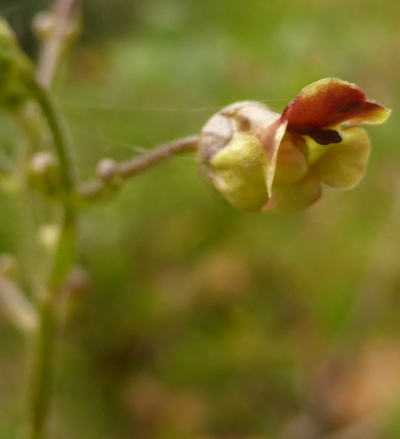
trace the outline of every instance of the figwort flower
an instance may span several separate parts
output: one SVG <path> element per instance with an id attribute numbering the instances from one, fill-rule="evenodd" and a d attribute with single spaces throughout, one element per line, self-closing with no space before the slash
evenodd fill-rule
<path id="1" fill-rule="evenodd" d="M 347 189 L 355 186 L 365 173 L 370 150 L 370 143 L 367 132 L 356 125 L 384 123 L 391 111 L 378 104 L 367 100 L 364 92 L 355 85 L 338 79 L 326 78 L 305 87 L 280 115 L 272 111 L 264 104 L 252 101 L 241 102 L 228 106 L 216 114 L 207 122 L 202 131 L 199 152 L 199 162 L 202 173 L 228 201 L 238 209 L 289 212 L 304 209 L 318 200 L 322 192 L 321 183 L 337 188 Z"/>

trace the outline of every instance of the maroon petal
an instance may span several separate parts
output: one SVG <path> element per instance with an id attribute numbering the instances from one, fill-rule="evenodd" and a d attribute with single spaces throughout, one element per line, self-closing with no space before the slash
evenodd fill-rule
<path id="1" fill-rule="evenodd" d="M 319 143 L 325 144 L 330 143 L 335 143 L 339 140 L 335 133 L 333 136 L 331 130 L 322 130 L 341 123 L 346 122 L 353 124 L 356 123 L 383 123 L 391 112 L 379 104 L 367 100 L 364 92 L 354 84 L 333 78 L 326 78 L 305 87 L 295 99 L 287 106 L 282 115 L 282 119 L 288 120 L 288 131 L 297 133 L 310 135 Z M 327 133 L 322 132 L 321 137 L 321 130 L 329 132 Z M 327 142 L 332 139 L 334 142 Z"/>

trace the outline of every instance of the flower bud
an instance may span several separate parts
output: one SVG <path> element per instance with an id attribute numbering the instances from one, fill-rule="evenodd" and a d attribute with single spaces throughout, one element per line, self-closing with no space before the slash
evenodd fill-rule
<path id="1" fill-rule="evenodd" d="M 91 285 L 91 279 L 89 273 L 82 267 L 78 266 L 74 266 L 70 271 L 67 277 L 64 288 L 69 293 L 70 297 L 77 298 L 81 297 L 86 294 L 86 292 L 90 289 Z"/>
<path id="2" fill-rule="evenodd" d="M 100 161 L 97 166 L 96 172 L 99 179 L 104 182 L 111 183 L 117 178 L 118 174 L 118 166 L 116 162 L 112 159 L 106 158 Z"/>
<path id="3" fill-rule="evenodd" d="M 50 196 L 55 195 L 59 192 L 60 188 L 59 164 L 54 156 L 48 152 L 40 152 L 33 156 L 30 161 L 28 170 L 29 180 L 31 185 L 43 193 Z"/>
<path id="4" fill-rule="evenodd" d="M 54 28 L 54 17 L 52 13 L 46 12 L 41 12 L 36 15 L 33 20 L 32 25 L 32 29 L 37 38 L 41 42 L 43 42 L 50 38 L 53 32 Z"/>
<path id="5" fill-rule="evenodd" d="M 55 21 L 53 12 L 41 12 L 34 17 L 33 22 L 33 31 L 40 42 L 44 42 L 53 36 L 54 32 Z M 67 23 L 65 29 L 65 36 L 63 39 L 67 44 L 73 39 L 77 37 L 80 31 L 80 21 L 75 17 Z"/>
<path id="6" fill-rule="evenodd" d="M 60 235 L 60 227 L 56 224 L 51 223 L 49 224 L 45 224 L 40 227 L 38 231 L 38 241 L 44 250 L 51 252 L 55 249 L 59 241 Z"/>

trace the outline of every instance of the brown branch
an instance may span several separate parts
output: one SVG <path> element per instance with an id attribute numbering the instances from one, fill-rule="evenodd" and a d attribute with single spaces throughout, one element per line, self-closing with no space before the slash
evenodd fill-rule
<path id="1" fill-rule="evenodd" d="M 62 55 L 68 44 L 71 34 L 71 30 L 74 24 L 74 17 L 79 5 L 79 0 L 57 0 L 54 5 L 51 15 L 51 29 L 49 34 L 47 35 L 43 44 L 37 69 L 37 77 L 40 83 L 45 87 L 50 88 L 56 72 Z"/>
<path id="2" fill-rule="evenodd" d="M 186 137 L 175 140 L 159 146 L 142 156 L 126 162 L 116 163 L 110 159 L 104 159 L 99 162 L 97 169 L 97 179 L 82 186 L 79 191 L 79 197 L 84 200 L 90 201 L 98 198 L 108 193 L 112 190 L 118 187 L 127 180 L 165 160 L 182 153 L 196 151 L 198 148 L 199 136 L 195 135 L 194 136 Z"/>

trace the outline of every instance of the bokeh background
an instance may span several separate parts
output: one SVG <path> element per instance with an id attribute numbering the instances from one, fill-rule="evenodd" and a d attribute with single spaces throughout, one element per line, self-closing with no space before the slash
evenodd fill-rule
<path id="1" fill-rule="evenodd" d="M 84 33 L 63 65 L 55 87 L 56 100 L 66 116 L 82 180 L 93 176 L 95 164 L 102 157 L 126 159 L 169 139 L 197 133 L 209 116 L 228 103 L 245 99 L 261 100 L 279 112 L 303 86 L 322 77 L 335 76 L 358 83 L 368 95 L 395 110 L 385 126 L 368 128 L 374 146 L 367 176 L 355 190 L 347 192 L 326 190 L 320 202 L 305 212 L 291 216 L 251 214 L 236 211 L 217 196 L 199 177 L 193 155 L 186 155 L 156 167 L 127 185 L 118 196 L 83 213 L 78 262 L 91 276 L 90 288 L 75 297 L 60 335 L 56 389 L 50 427 L 54 438 L 119 439 L 242 439 L 400 438 L 400 139 L 398 103 L 400 99 L 400 2 L 391 0 L 85 0 L 83 10 Z M 28 341 L 0 314 L 0 439 L 18 438 L 22 434 L 26 409 Z M 43 0 L 0 0 L 0 13 L 12 23 L 25 50 L 36 59 L 38 48 L 29 26 L 34 15 L 51 3 Z M 17 196 L 0 191 L 0 252 L 26 256 Z M 17 129 L 6 115 L 0 117 L 0 153 L 12 159 Z"/>

